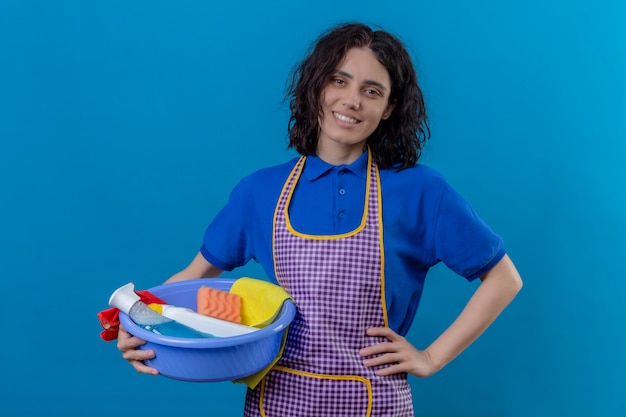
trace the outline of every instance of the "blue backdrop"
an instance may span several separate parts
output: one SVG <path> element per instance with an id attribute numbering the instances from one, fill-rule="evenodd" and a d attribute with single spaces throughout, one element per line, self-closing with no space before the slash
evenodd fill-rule
<path id="1" fill-rule="evenodd" d="M 622 0 L 407 1 L 221 2 L 195 1 L 49 1 L 1 0 L 0 11 L 0 273 L 2 277 L 2 338 L 0 406 L 1 415 L 134 416 L 149 410 L 149 416 L 240 415 L 245 389 L 232 383 L 196 384 L 138 375 L 121 358 L 114 344 L 100 341 L 96 312 L 105 308 L 110 291 L 131 280 L 141 289 L 157 285 L 190 261 L 200 245 L 205 226 L 224 203 L 233 185 L 245 174 L 293 156 L 285 150 L 287 111 L 282 99 L 288 72 L 318 33 L 338 21 L 359 20 L 380 25 L 402 37 L 413 53 L 429 107 L 434 134 L 422 161 L 441 171 L 503 238 L 526 283 L 521 294 L 483 337 L 444 370 L 429 379 L 410 378 L 418 416 L 626 416 L 624 338 L 626 200 L 624 183 L 626 147 L 626 5 Z M 439 266 L 429 276 L 422 306 L 408 338 L 422 349 L 451 322 L 475 288 Z M 252 264 L 227 276 L 260 275 L 260 268 Z"/>

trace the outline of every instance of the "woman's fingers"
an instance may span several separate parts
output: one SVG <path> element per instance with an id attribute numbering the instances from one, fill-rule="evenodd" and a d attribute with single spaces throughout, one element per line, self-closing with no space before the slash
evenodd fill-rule
<path id="1" fill-rule="evenodd" d="M 119 327 L 117 347 L 122 353 L 122 357 L 130 363 L 137 372 L 144 374 L 158 375 L 158 371 L 156 369 L 146 366 L 143 361 L 151 359 L 155 357 L 154 351 L 150 350 L 141 350 L 137 348 L 146 343 L 146 341 L 130 334 L 121 326 Z"/>
<path id="2" fill-rule="evenodd" d="M 375 327 L 367 329 L 367 335 L 374 337 L 383 337 L 388 340 L 360 349 L 359 354 L 364 358 L 363 365 L 369 367 L 382 366 L 375 372 L 379 375 L 384 376 L 405 372 L 410 373 L 419 377 L 424 377 L 432 375 L 436 371 L 427 352 L 418 350 L 409 342 L 404 337 L 399 335 L 389 328 L 383 327 Z"/>

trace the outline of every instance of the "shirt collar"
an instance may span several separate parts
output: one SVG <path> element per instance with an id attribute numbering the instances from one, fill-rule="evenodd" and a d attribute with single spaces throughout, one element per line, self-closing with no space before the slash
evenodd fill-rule
<path id="1" fill-rule="evenodd" d="M 334 169 L 340 169 L 345 168 L 361 178 L 366 179 L 368 167 L 367 165 L 368 157 L 368 151 L 366 151 L 356 160 L 350 164 L 346 164 L 337 166 L 332 165 L 322 160 L 316 155 L 307 156 L 307 158 L 303 174 L 310 181 L 314 181 L 328 172 Z"/>

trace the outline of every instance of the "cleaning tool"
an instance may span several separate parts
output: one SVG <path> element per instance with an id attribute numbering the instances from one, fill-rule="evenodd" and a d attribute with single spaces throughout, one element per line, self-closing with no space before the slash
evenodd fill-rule
<path id="1" fill-rule="evenodd" d="M 203 333 L 209 333 L 216 337 L 229 337 L 242 335 L 252 333 L 260 329 L 253 327 L 234 323 L 194 312 L 192 309 L 164 304 L 151 304 L 148 306 L 157 312 L 168 318 L 183 324 Z"/>
<path id="2" fill-rule="evenodd" d="M 260 328 L 265 327 L 272 323 L 278 315 L 285 300 L 290 299 L 289 294 L 281 287 L 277 285 L 263 280 L 247 277 L 243 277 L 238 279 L 234 282 L 229 290 L 231 294 L 239 296 L 242 300 L 241 311 L 241 323 L 250 326 Z"/>
<path id="3" fill-rule="evenodd" d="M 139 326 L 155 334 L 184 338 L 203 338 L 210 337 L 213 335 L 198 331 L 172 319 L 164 316 L 155 311 L 145 304 L 135 292 L 133 283 L 129 283 L 114 291 L 109 300 L 109 305 L 117 308 L 121 311 L 129 315 L 132 320 Z"/>
<path id="4" fill-rule="evenodd" d="M 197 313 L 235 323 L 242 323 L 241 315 L 242 301 L 240 296 L 231 292 L 221 290 L 203 285 L 199 289 L 197 295 Z"/>
<path id="5" fill-rule="evenodd" d="M 100 334 L 101 339 L 108 342 L 117 339 L 120 325 L 120 310 L 114 306 L 96 313 L 101 326 L 103 329 Z M 146 304 L 157 303 L 162 304 L 166 302 L 155 296 L 146 290 L 141 290 L 139 291 L 135 291 L 142 301 Z"/>
<path id="6" fill-rule="evenodd" d="M 288 307 L 293 304 L 291 297 L 282 287 L 266 281 L 248 277 L 243 277 L 236 280 L 230 288 L 229 292 L 240 296 L 242 300 L 242 306 L 241 313 L 242 323 L 261 328 L 272 325 L 282 312 L 286 303 Z M 283 332 L 278 353 L 266 367 L 258 372 L 240 379 L 235 380 L 234 382 L 242 383 L 253 389 L 260 383 L 263 378 L 269 371 L 279 360 L 286 342 L 287 332 Z"/>

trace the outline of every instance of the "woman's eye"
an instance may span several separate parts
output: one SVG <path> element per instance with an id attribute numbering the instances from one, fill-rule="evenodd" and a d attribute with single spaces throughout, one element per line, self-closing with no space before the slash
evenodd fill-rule
<path id="1" fill-rule="evenodd" d="M 377 90 L 371 89 L 366 89 L 365 92 L 368 95 L 373 95 L 380 96 L 380 94 Z"/>
<path id="2" fill-rule="evenodd" d="M 344 82 L 342 79 L 333 79 L 333 83 L 341 85 L 345 83 Z"/>

